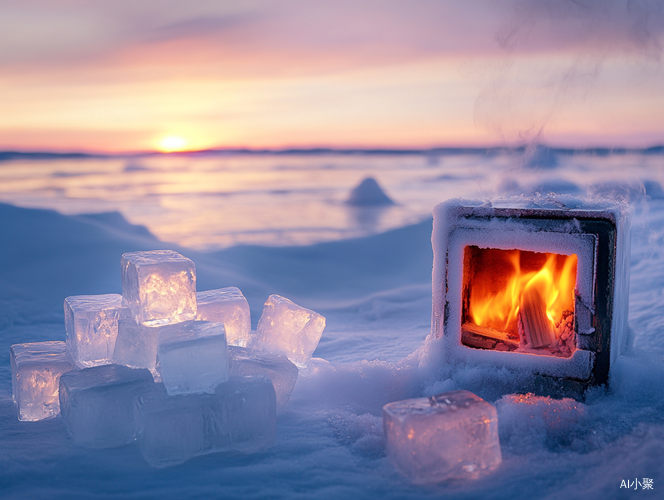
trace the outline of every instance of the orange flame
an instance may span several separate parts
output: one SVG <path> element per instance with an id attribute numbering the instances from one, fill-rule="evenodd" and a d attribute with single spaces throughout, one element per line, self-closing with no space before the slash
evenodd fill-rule
<path id="1" fill-rule="evenodd" d="M 470 292 L 468 312 L 476 325 L 490 328 L 509 333 L 518 333 L 517 318 L 523 293 L 534 286 L 546 303 L 546 315 L 555 328 L 560 323 L 564 311 L 574 311 L 574 290 L 576 283 L 577 255 L 568 256 L 549 253 L 545 254 L 515 250 L 510 251 L 490 249 L 480 252 L 493 252 L 506 262 L 511 269 L 506 279 L 490 269 L 485 269 L 484 273 L 472 277 L 469 284 Z M 533 262 L 540 260 L 543 256 L 547 257 L 540 269 L 523 271 L 521 267 L 532 267 Z M 506 283 L 501 289 L 496 289 L 497 283 Z"/>

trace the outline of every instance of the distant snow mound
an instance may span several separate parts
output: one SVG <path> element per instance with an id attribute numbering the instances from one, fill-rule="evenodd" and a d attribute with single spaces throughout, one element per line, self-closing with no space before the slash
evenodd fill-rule
<path id="1" fill-rule="evenodd" d="M 352 190 L 346 204 L 353 206 L 380 206 L 393 205 L 395 204 L 385 193 L 375 179 L 371 177 L 367 177 L 357 186 Z"/>

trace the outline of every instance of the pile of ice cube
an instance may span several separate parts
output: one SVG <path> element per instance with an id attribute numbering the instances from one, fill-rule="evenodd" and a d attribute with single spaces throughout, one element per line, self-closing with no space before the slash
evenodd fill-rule
<path id="1" fill-rule="evenodd" d="M 127 253 L 122 256 L 122 294 L 67 297 L 64 302 L 66 342 L 45 342 L 13 345 L 10 350 L 14 399 L 20 420 L 36 421 L 61 414 L 69 434 L 80 445 L 97 448 L 121 446 L 137 439 L 145 460 L 154 467 L 161 467 L 181 463 L 194 456 L 220 451 L 257 452 L 269 447 L 276 436 L 276 411 L 287 403 L 298 376 L 298 367 L 306 366 L 321 337 L 325 324 L 325 318 L 278 295 L 271 295 L 265 304 L 256 332 L 252 333 L 249 306 L 239 289 L 233 287 L 196 293 L 195 263 L 176 252 L 163 250 Z"/>

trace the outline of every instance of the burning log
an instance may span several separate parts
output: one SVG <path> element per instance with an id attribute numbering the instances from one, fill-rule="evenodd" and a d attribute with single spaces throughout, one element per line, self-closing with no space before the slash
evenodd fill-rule
<path id="1" fill-rule="evenodd" d="M 478 326 L 472 323 L 467 322 L 462 325 L 462 341 L 467 345 L 477 348 L 484 349 L 507 350 L 511 351 L 516 350 L 519 346 L 518 342 L 510 337 L 508 333 L 499 331 L 491 328 Z"/>
<path id="2" fill-rule="evenodd" d="M 545 347 L 550 345 L 555 342 L 556 338 L 552 323 L 548 318 L 546 312 L 546 303 L 536 286 L 525 289 L 522 295 L 519 313 L 525 337 L 526 343 L 529 347 L 536 348 Z"/>

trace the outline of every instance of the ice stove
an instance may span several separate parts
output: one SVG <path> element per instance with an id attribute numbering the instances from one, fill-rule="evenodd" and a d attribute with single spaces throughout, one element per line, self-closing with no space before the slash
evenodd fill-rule
<path id="1" fill-rule="evenodd" d="M 445 359 L 453 362 L 464 361 L 529 372 L 538 379 L 565 392 L 582 392 L 591 385 L 606 384 L 617 356 L 628 342 L 629 236 L 629 220 L 627 206 L 617 203 L 588 203 L 578 199 L 542 197 L 481 204 L 456 200 L 441 204 L 434 211 L 434 227 L 432 241 L 434 251 L 432 328 L 434 336 L 442 341 Z"/>

